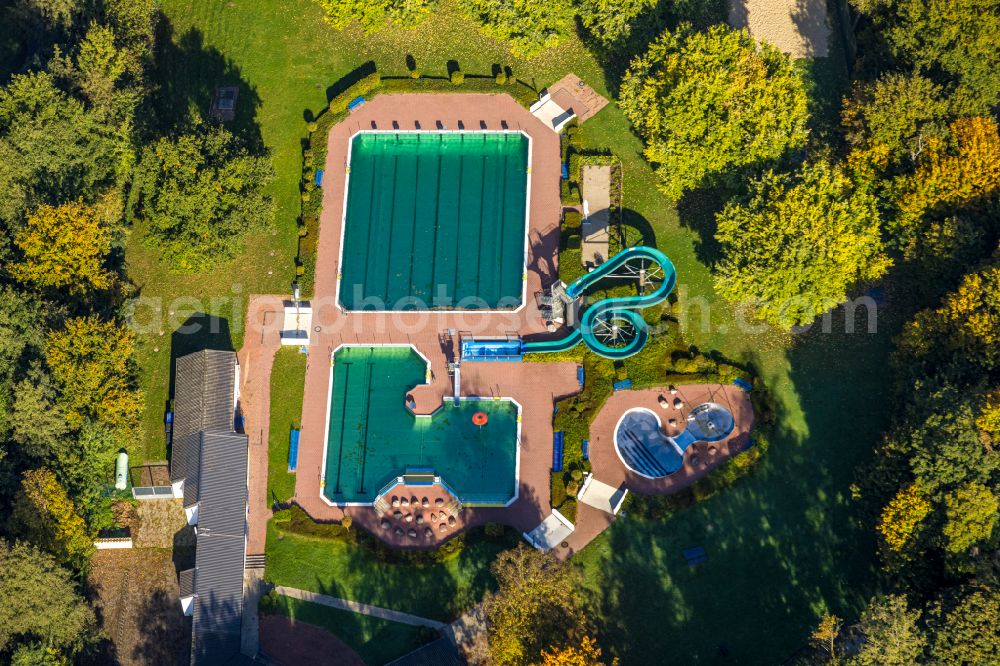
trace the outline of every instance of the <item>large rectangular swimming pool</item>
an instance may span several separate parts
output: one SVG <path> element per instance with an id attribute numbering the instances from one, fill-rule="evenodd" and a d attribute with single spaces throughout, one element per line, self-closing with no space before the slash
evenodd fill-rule
<path id="1" fill-rule="evenodd" d="M 352 137 L 340 269 L 339 301 L 346 310 L 446 309 L 513 309 L 522 305 L 525 255 L 529 160 L 529 139 L 519 132 L 361 132 Z"/>

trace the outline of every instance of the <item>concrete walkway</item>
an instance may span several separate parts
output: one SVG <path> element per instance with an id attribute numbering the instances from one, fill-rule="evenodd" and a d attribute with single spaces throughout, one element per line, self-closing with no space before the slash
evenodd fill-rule
<path id="1" fill-rule="evenodd" d="M 275 592 L 282 595 L 338 609 L 379 618 L 407 625 L 428 627 L 437 630 L 443 630 L 447 625 L 441 622 L 397 611 L 334 597 L 300 589 L 281 586 L 276 586 Z"/>
<path id="2" fill-rule="evenodd" d="M 587 214 L 582 223 L 582 235 L 581 260 L 585 266 L 589 265 L 598 266 L 608 259 L 610 238 L 609 234 L 611 169 L 611 165 L 585 165 L 582 170 L 581 194 L 585 203 L 584 208 Z"/>

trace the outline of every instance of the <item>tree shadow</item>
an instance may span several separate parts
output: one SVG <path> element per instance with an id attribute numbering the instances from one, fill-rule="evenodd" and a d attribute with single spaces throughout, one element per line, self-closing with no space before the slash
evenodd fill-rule
<path id="1" fill-rule="evenodd" d="M 722 248 L 716 237 L 717 228 L 716 215 L 724 208 L 725 203 L 736 193 L 728 188 L 722 187 L 707 187 L 692 190 L 684 194 L 677 203 L 677 211 L 680 224 L 696 232 L 698 238 L 695 242 L 695 253 L 701 263 L 712 266 L 722 258 Z"/>
<path id="2" fill-rule="evenodd" d="M 145 597 L 138 611 L 138 633 L 141 639 L 134 647 L 130 658 L 141 663 L 184 666 L 188 663 L 188 647 L 191 643 L 191 620 L 185 617 L 177 597 L 160 588 Z"/>
<path id="3" fill-rule="evenodd" d="M 217 88 L 227 86 L 236 86 L 239 90 L 236 101 L 233 120 L 225 123 L 251 152 L 260 153 L 264 148 L 260 127 L 256 119 L 261 102 L 257 89 L 244 78 L 239 67 L 214 46 L 206 45 L 204 35 L 198 28 L 190 28 L 178 37 L 169 18 L 161 12 L 157 18 L 155 61 L 151 78 L 156 82 L 156 92 L 153 96 L 153 106 L 156 116 L 155 126 L 165 133 L 181 131 L 189 125 L 193 110 L 208 120 Z"/>
<path id="4" fill-rule="evenodd" d="M 356 68 L 339 79 L 331 85 L 327 87 L 326 94 L 328 104 L 336 97 L 344 92 L 356 83 L 373 74 L 377 71 L 376 64 L 374 61 L 367 61 Z M 315 115 L 318 116 L 322 115 L 320 112 Z"/>
<path id="5" fill-rule="evenodd" d="M 657 248 L 657 240 L 655 231 L 652 225 L 644 215 L 632 209 L 624 208 L 621 212 L 621 232 L 625 245 L 639 244 Z"/>

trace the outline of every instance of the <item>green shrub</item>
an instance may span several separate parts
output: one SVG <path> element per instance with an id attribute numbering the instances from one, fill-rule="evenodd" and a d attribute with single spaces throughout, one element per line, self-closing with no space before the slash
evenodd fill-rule
<path id="1" fill-rule="evenodd" d="M 575 499 L 570 498 L 563 502 L 557 509 L 566 519 L 575 524 L 577 517 L 577 510 L 578 504 Z"/>
<path id="2" fill-rule="evenodd" d="M 569 179 L 574 183 L 578 184 L 581 182 L 583 161 L 582 156 L 574 152 L 569 155 Z M 573 137 L 574 135 L 570 135 L 570 145 L 572 146 Z"/>
<path id="3" fill-rule="evenodd" d="M 497 85 L 506 85 L 507 81 L 506 75 L 502 70 L 495 76 L 495 81 Z"/>
<path id="4" fill-rule="evenodd" d="M 582 481 L 583 475 L 583 471 L 578 468 L 574 468 L 570 473 L 572 480 L 578 483 Z"/>
<path id="5" fill-rule="evenodd" d="M 460 70 L 455 69 L 450 75 L 450 80 L 453 85 L 462 85 L 464 82 L 464 73 Z"/>
<path id="6" fill-rule="evenodd" d="M 350 102 L 358 96 L 363 96 L 382 85 L 380 75 L 377 71 L 361 79 L 333 98 L 330 103 L 329 108 L 330 112 L 334 114 L 340 113 L 346 111 Z"/>
<path id="7" fill-rule="evenodd" d="M 582 224 L 582 216 L 580 212 L 576 210 L 566 210 L 563 215 L 563 228 L 567 230 L 575 230 L 580 228 Z"/>
<path id="8" fill-rule="evenodd" d="M 579 489 L 579 484 L 575 481 L 570 480 L 565 486 L 565 490 L 568 497 L 575 497 Z"/>
<path id="9" fill-rule="evenodd" d="M 418 69 L 414 69 L 410 71 L 409 75 L 411 79 L 420 79 L 421 77 L 421 73 Z"/>
<path id="10" fill-rule="evenodd" d="M 295 272 L 297 277 L 302 277 L 305 273 L 305 269 L 304 265 L 300 264 L 299 263 L 296 267 Z"/>
<path id="11" fill-rule="evenodd" d="M 506 528 L 503 524 L 490 522 L 485 525 L 484 530 L 485 535 L 491 538 L 495 538 L 503 536 Z"/>
<path id="12" fill-rule="evenodd" d="M 580 195 L 579 190 L 568 181 L 566 180 L 560 180 L 560 189 L 561 201 L 563 205 L 572 206 L 576 206 L 581 204 Z"/>
<path id="13" fill-rule="evenodd" d="M 551 494 L 551 504 L 554 508 L 559 506 L 567 499 L 567 491 L 562 472 L 552 472 L 550 486 Z"/>
<path id="14" fill-rule="evenodd" d="M 313 167 L 314 163 L 314 153 L 312 149 L 307 148 L 303 152 L 303 163 L 304 167 Z M 315 123 L 311 123 L 311 125 L 315 125 Z"/>
<path id="15" fill-rule="evenodd" d="M 311 195 L 310 191 L 303 191 L 301 195 L 301 200 L 302 198 L 303 203 L 307 203 L 311 200 Z"/>
<path id="16" fill-rule="evenodd" d="M 353 524 L 353 520 L 350 515 L 345 515 L 341 521 L 341 525 L 344 530 L 349 530 Z"/>
<path id="17" fill-rule="evenodd" d="M 314 121 L 312 122 L 307 123 L 307 130 L 311 133 L 316 132 L 318 128 L 318 124 Z"/>

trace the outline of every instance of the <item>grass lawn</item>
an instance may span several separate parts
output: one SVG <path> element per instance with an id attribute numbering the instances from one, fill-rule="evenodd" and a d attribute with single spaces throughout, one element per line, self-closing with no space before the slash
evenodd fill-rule
<path id="1" fill-rule="evenodd" d="M 268 496 L 273 504 L 287 502 L 294 494 L 295 474 L 288 472 L 289 431 L 293 427 L 300 427 L 304 391 L 303 391 L 307 356 L 298 351 L 298 347 L 283 347 L 277 351 L 272 370 L 270 404 L 270 420 L 268 444 Z"/>
<path id="2" fill-rule="evenodd" d="M 457 555 L 444 562 L 419 566 L 379 562 L 368 547 L 335 539 L 326 539 L 279 532 L 271 523 L 268 527 L 266 554 L 267 561 L 266 578 L 276 584 L 303 589 L 398 610 L 441 621 L 451 621 L 465 608 L 479 601 L 486 592 L 496 587 L 488 566 L 498 553 L 510 547 L 509 540 L 474 539 Z"/>
<path id="3" fill-rule="evenodd" d="M 614 103 L 580 128 L 585 147 L 612 149 L 623 165 L 625 219 L 646 242 L 664 249 L 678 269 L 677 310 L 684 339 L 704 350 L 714 349 L 738 363 L 753 363 L 773 392 L 781 427 L 762 466 L 732 489 L 658 525 L 623 519 L 575 560 L 587 576 L 603 644 L 625 664 L 659 662 L 666 653 L 697 663 L 717 662 L 726 651 L 741 663 L 776 663 L 803 644 L 812 625 L 825 609 L 850 618 L 873 588 L 873 551 L 865 529 L 857 525 L 849 490 L 854 468 L 864 460 L 886 421 L 870 399 L 888 392 L 883 362 L 892 324 L 881 316 L 878 333 L 787 335 L 767 328 L 747 329 L 714 291 L 710 269 L 714 257 L 712 211 L 723 204 L 716 195 L 692 195 L 674 207 L 659 194 L 639 141 Z M 230 4 L 221 0 L 162 0 L 177 40 L 195 30 L 188 43 L 209 54 L 223 52 L 222 71 L 236 72 L 245 83 L 254 114 L 264 144 L 271 149 L 278 176 L 273 192 L 280 207 L 275 234 L 250 240 L 245 257 L 206 275 L 182 278 L 170 275 L 141 243 L 141 229 L 130 242 L 130 271 L 145 295 L 169 299 L 197 293 L 209 309 L 208 297 L 229 295 L 237 282 L 241 299 L 255 291 L 285 292 L 293 275 L 301 141 L 305 134 L 304 120 L 326 104 L 328 85 L 372 58 L 384 74 L 404 74 L 407 53 L 424 73 L 443 73 L 448 59 L 457 59 L 466 73 L 488 72 L 494 64 L 510 64 L 518 76 L 542 88 L 571 70 L 606 95 L 607 86 L 599 64 L 574 37 L 529 64 L 509 57 L 505 47 L 483 37 L 446 1 L 416 30 L 390 29 L 367 37 L 354 30 L 338 33 L 324 26 L 314 2 L 298 3 L 293 11 L 277 0 Z M 272 527 L 268 539 L 268 576 L 282 583 L 444 619 L 490 586 L 486 567 L 494 553 L 474 548 L 447 564 L 430 567 L 385 566 L 357 547 L 288 536 L 278 542 Z M 162 457 L 161 413 L 168 393 L 169 347 L 155 332 L 140 339 L 140 360 L 147 397 L 145 456 Z M 694 573 L 684 568 L 681 547 L 705 545 L 711 560 Z M 233 317 L 231 338 L 238 347 L 242 329 L 241 310 L 223 301 L 215 311 Z M 821 85 L 815 92 L 837 97 L 836 87 Z M 813 77 L 826 79 L 830 72 L 816 70 Z"/>
<path id="4" fill-rule="evenodd" d="M 426 643 L 427 630 L 416 627 L 278 595 L 270 597 L 263 612 L 287 617 L 293 620 L 318 626 L 336 636 L 354 650 L 370 666 L 380 666 L 400 657 Z"/>

